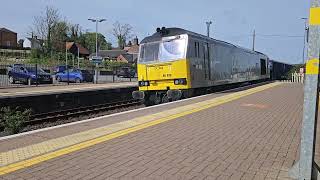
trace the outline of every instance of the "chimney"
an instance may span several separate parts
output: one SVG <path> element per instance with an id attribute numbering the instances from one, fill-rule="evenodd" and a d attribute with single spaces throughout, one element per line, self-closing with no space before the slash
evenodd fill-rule
<path id="1" fill-rule="evenodd" d="M 139 45 L 139 42 L 137 36 L 133 39 L 133 45 Z"/>

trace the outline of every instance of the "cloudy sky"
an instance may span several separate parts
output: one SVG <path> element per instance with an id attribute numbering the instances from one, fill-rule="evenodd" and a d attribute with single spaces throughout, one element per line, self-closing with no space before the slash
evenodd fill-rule
<path id="1" fill-rule="evenodd" d="M 256 45 L 256 50 L 266 53 L 272 58 L 281 61 L 293 63 L 298 63 L 302 61 L 303 38 L 304 30 L 304 23 L 301 17 L 308 17 L 309 1 L 301 0 L 162 0 L 160 1 L 148 0 L 69 0 L 11 0 L 5 2 L 4 6 L 0 7 L 0 27 L 5 27 L 17 32 L 19 38 L 25 38 L 34 16 L 40 15 L 48 5 L 59 9 L 60 15 L 69 21 L 76 24 L 80 24 L 84 30 L 92 31 L 96 30 L 94 24 L 86 20 L 91 17 L 95 17 L 106 18 L 108 21 L 99 25 L 99 31 L 105 35 L 107 39 L 115 44 L 115 40 L 110 33 L 112 25 L 116 20 L 122 23 L 128 23 L 132 25 L 134 29 L 134 33 L 138 36 L 140 40 L 144 37 L 153 33 L 157 27 L 181 27 L 198 33 L 205 34 L 206 30 L 205 21 L 212 20 L 213 24 L 211 30 L 211 35 L 218 39 L 226 41 L 248 48 L 252 48 L 252 33 L 255 28 L 257 34 Z"/>

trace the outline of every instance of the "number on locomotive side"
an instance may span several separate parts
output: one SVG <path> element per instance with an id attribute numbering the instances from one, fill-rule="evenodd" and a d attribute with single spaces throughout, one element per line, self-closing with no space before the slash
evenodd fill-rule
<path id="1" fill-rule="evenodd" d="M 173 75 L 169 74 L 163 74 L 163 77 L 171 77 Z"/>

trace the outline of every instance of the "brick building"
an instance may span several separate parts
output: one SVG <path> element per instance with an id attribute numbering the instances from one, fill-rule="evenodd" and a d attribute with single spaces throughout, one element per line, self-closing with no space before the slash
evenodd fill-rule
<path id="1" fill-rule="evenodd" d="M 17 47 L 17 33 L 16 33 L 5 28 L 0 28 L 0 47 L 15 48 Z"/>

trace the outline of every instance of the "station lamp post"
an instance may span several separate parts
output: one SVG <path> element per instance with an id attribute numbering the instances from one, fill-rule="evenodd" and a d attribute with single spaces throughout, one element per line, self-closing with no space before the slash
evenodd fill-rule
<path id="1" fill-rule="evenodd" d="M 106 19 L 101 19 L 97 18 L 95 19 L 89 18 L 88 20 L 96 23 L 96 59 L 98 56 L 98 23 L 101 22 L 106 21 Z M 95 83 L 99 82 L 98 81 L 98 63 L 96 63 L 95 76 Z"/>

